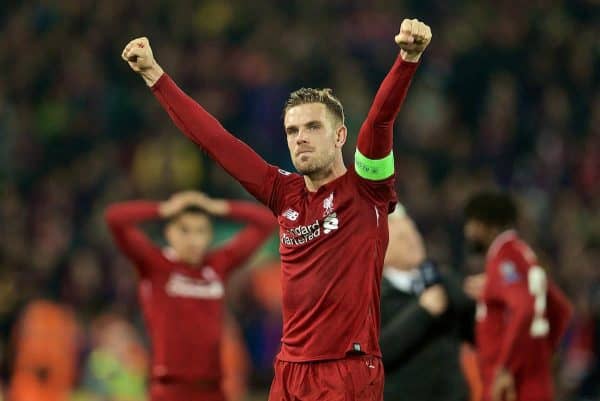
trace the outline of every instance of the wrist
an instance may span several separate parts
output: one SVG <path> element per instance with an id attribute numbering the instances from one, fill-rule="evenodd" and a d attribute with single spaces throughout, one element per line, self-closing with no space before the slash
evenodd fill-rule
<path id="1" fill-rule="evenodd" d="M 159 203 L 157 208 L 159 216 L 162 218 L 166 218 L 169 217 L 170 213 L 169 207 L 167 202 L 163 202 Z"/>
<path id="2" fill-rule="evenodd" d="M 419 62 L 422 53 L 409 53 L 402 49 L 401 48 L 400 55 L 403 61 L 408 62 L 415 63 Z"/>
<path id="3" fill-rule="evenodd" d="M 154 86 L 164 73 L 164 71 L 156 61 L 154 61 L 152 66 L 145 70 L 141 71 L 141 75 L 145 82 L 148 87 Z"/>
<path id="4" fill-rule="evenodd" d="M 214 200 L 214 203 L 211 209 L 213 215 L 218 216 L 226 216 L 230 214 L 230 205 L 228 201 L 224 200 Z"/>

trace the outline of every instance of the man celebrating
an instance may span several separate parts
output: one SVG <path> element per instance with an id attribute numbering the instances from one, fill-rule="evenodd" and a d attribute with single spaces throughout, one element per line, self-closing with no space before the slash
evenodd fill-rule
<path id="1" fill-rule="evenodd" d="M 430 27 L 417 20 L 404 20 L 395 41 L 400 47 L 400 54 L 381 86 L 359 134 L 354 165 L 347 170 L 342 158 L 342 149 L 347 136 L 342 105 L 329 89 L 301 89 L 291 94 L 284 108 L 284 127 L 291 158 L 299 174 L 290 173 L 268 164 L 247 146 L 228 133 L 211 115 L 179 89 L 157 63 L 146 38 L 135 39 L 126 46 L 122 55 L 132 69 L 140 74 L 177 126 L 258 199 L 275 212 L 280 226 L 280 251 L 282 263 L 283 329 L 282 347 L 275 363 L 275 375 L 269 396 L 270 401 L 291 400 L 378 400 L 382 399 L 383 375 L 379 345 L 380 287 L 383 260 L 388 240 L 387 213 L 392 210 L 396 200 L 394 189 L 393 125 L 421 56 L 431 39 Z"/>
<path id="2" fill-rule="evenodd" d="M 389 245 L 385 256 L 381 300 L 382 325 L 380 341 L 386 375 L 385 400 L 452 401 L 465 401 L 469 399 L 469 390 L 460 365 L 460 349 L 463 341 L 473 342 L 475 302 L 463 292 L 458 275 L 448 270 L 438 270 L 433 262 L 426 259 L 426 252 L 423 239 L 414 222 L 401 205 L 397 205 L 396 209 L 389 217 Z"/>
<path id="3" fill-rule="evenodd" d="M 517 219 L 517 207 L 508 195 L 494 192 L 483 192 L 474 196 L 468 201 L 465 211 L 465 236 L 470 249 L 476 252 L 487 252 L 485 267 L 485 281 L 482 294 L 478 297 L 476 339 L 483 383 L 484 401 L 553 401 L 551 370 L 551 358 L 568 324 L 571 314 L 570 304 L 558 287 L 549 280 L 545 272 L 538 264 L 536 256 L 527 244 L 520 239 L 514 229 Z"/>
<path id="4" fill-rule="evenodd" d="M 275 228 L 275 222 L 269 210 L 253 203 L 210 199 L 201 193 L 189 191 L 176 194 L 165 202 L 133 201 L 111 205 L 106 211 L 106 219 L 117 245 L 134 264 L 140 276 L 140 299 L 152 344 L 151 401 L 225 401 L 221 387 L 220 348 L 223 322 L 224 286 L 232 270 L 243 264 L 268 237 Z M 212 237 L 212 226 L 209 216 L 220 216 L 247 223 L 246 227 L 223 247 L 208 252 Z M 165 234 L 169 247 L 163 250 L 153 245 L 136 224 L 160 218 L 166 220 Z"/>

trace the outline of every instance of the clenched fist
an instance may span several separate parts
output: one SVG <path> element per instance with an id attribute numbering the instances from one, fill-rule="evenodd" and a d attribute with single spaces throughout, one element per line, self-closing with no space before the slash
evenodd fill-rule
<path id="1" fill-rule="evenodd" d="M 404 19 L 401 25 L 399 34 L 395 36 L 395 41 L 401 49 L 401 56 L 405 61 L 416 62 L 419 60 L 421 55 L 430 42 L 432 37 L 432 35 L 430 27 L 424 23 L 416 19 Z"/>
<path id="2" fill-rule="evenodd" d="M 428 288 L 420 295 L 419 300 L 419 304 L 433 316 L 436 317 L 442 315 L 448 308 L 448 297 L 446 291 L 442 285 L 437 284 Z"/>
<path id="3" fill-rule="evenodd" d="M 163 71 L 154 58 L 153 53 L 148 40 L 146 37 L 142 37 L 131 40 L 125 47 L 122 53 L 122 57 L 134 71 L 140 74 L 145 80 L 147 85 L 150 86 L 154 85 L 162 75 L 164 71 Z"/>

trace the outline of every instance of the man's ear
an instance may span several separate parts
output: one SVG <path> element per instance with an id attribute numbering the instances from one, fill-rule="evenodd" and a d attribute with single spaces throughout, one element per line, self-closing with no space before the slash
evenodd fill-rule
<path id="1" fill-rule="evenodd" d="M 335 137 L 336 143 L 336 147 L 341 148 L 345 143 L 347 139 L 347 128 L 346 126 L 342 124 L 341 126 L 336 129 Z"/>

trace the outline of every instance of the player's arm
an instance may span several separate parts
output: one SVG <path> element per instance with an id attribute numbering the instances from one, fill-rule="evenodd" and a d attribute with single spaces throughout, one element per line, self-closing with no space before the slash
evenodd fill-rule
<path id="1" fill-rule="evenodd" d="M 224 278 L 228 274 L 230 269 L 239 266 L 256 251 L 259 246 L 271 235 L 278 224 L 271 211 L 263 206 L 253 202 L 223 200 L 211 198 L 200 192 L 192 191 L 186 191 L 175 195 L 170 199 L 174 201 L 178 200 L 185 205 L 192 205 L 202 209 L 213 216 L 225 218 L 247 224 L 242 230 L 212 255 L 225 257 L 226 263 L 225 271 L 221 272 Z M 164 206 L 163 214 L 171 214 L 171 209 L 176 210 L 182 206 L 174 204 Z"/>
<path id="2" fill-rule="evenodd" d="M 122 57 L 135 72 L 139 73 L 180 130 L 207 153 L 214 160 L 245 187 L 248 191 L 264 203 L 268 203 L 276 173 L 276 169 L 272 168 L 259 156 L 245 144 L 226 131 L 218 121 L 203 108 L 181 90 L 155 60 L 147 38 L 138 38 L 131 41 L 123 50 Z"/>
<path id="3" fill-rule="evenodd" d="M 147 262 L 158 249 L 138 226 L 143 222 L 160 219 L 167 219 L 176 214 L 192 203 L 190 192 L 182 192 L 174 195 L 166 201 L 158 202 L 142 200 L 114 203 L 107 208 L 105 214 L 105 220 L 117 245 L 122 252 L 135 263 L 136 267 L 142 274 L 151 266 Z"/>
<path id="4" fill-rule="evenodd" d="M 227 264 L 222 276 L 226 277 L 232 269 L 239 267 L 251 257 L 254 253 L 270 236 L 274 231 L 277 226 L 277 222 L 270 210 L 261 205 L 253 202 L 235 201 L 227 201 L 221 200 L 223 205 L 222 210 L 218 215 L 237 222 L 245 223 L 245 227 L 223 246 L 217 251 L 226 256 Z"/>
<path id="5" fill-rule="evenodd" d="M 393 139 L 393 127 L 394 121 L 404 100 L 421 55 L 431 40 L 431 30 L 427 25 L 417 20 L 411 20 L 405 19 L 402 23 L 399 34 L 395 38 L 396 43 L 400 46 L 401 51 L 390 71 L 383 81 L 375 97 L 372 105 L 359 133 L 355 158 L 355 170 L 360 177 L 373 181 L 379 181 L 391 177 L 394 173 L 394 160 L 392 151 Z"/>
<path id="6" fill-rule="evenodd" d="M 549 310 L 548 314 L 550 322 L 550 330 L 549 334 L 551 343 L 554 348 L 557 348 L 570 323 L 573 313 L 573 307 L 566 296 L 557 285 L 550 281 L 548 283 L 548 306 Z"/>
<path id="7" fill-rule="evenodd" d="M 146 201 L 130 201 L 126 202 L 114 203 L 107 208 L 105 214 L 105 219 L 115 242 L 119 249 L 133 262 L 141 274 L 145 273 L 147 257 L 156 247 L 137 225 L 143 222 L 160 218 L 160 204 L 156 202 Z"/>
<path id="8" fill-rule="evenodd" d="M 516 267 L 520 263 L 527 263 L 520 257 L 500 257 L 492 266 L 493 272 L 490 276 L 489 286 L 496 286 L 495 293 L 499 294 L 502 298 L 510 316 L 507 322 L 501 342 L 498 360 L 499 368 L 506 370 L 514 375 L 519 361 L 520 356 L 515 346 L 518 339 L 524 336 L 531 336 L 531 328 L 535 313 L 535 299 L 531 292 L 528 277 L 522 277 Z"/>

